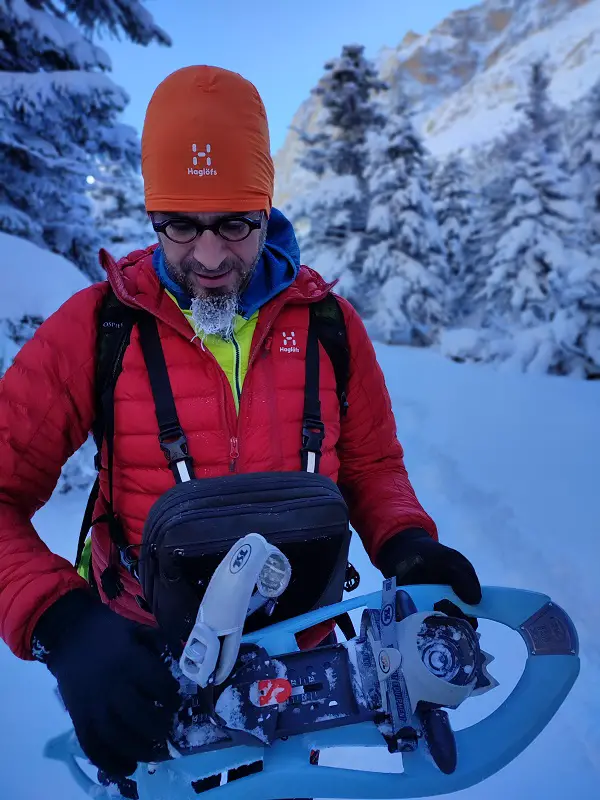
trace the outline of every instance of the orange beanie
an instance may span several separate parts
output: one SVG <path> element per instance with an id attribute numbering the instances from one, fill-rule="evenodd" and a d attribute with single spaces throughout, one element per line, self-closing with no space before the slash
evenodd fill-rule
<path id="1" fill-rule="evenodd" d="M 238 74 L 224 69 L 208 66 L 191 66 L 176 71 L 159 84 L 151 99 L 146 114 L 142 136 L 142 170 L 147 211 L 212 212 L 242 212 L 260 210 L 270 213 L 273 195 L 274 173 L 266 112 L 255 86 Z"/>

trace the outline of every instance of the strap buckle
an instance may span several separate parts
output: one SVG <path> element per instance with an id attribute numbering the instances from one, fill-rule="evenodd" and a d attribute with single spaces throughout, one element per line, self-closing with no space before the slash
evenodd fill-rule
<path id="1" fill-rule="evenodd" d="M 130 552 L 132 546 L 128 546 L 124 548 L 120 547 L 119 546 L 120 562 L 134 579 L 139 582 L 139 574 L 138 569 L 139 559 L 132 555 Z"/>
<path id="2" fill-rule="evenodd" d="M 160 432 L 159 437 L 160 446 L 170 466 L 174 463 L 189 458 L 189 453 L 187 440 L 181 428 L 175 427 Z"/>
<path id="3" fill-rule="evenodd" d="M 321 420 L 304 419 L 302 433 L 303 438 L 302 442 L 303 444 L 302 451 L 304 453 L 310 452 L 321 455 L 321 448 L 325 434 L 325 426 Z"/>
<path id="4" fill-rule="evenodd" d="M 160 430 L 159 439 L 160 447 L 166 458 L 177 483 L 193 479 L 193 463 L 189 451 L 187 439 L 182 429 L 178 426 L 175 426 Z"/>
<path id="5" fill-rule="evenodd" d="M 325 427 L 321 420 L 305 418 L 302 430 L 302 442 L 301 455 L 302 469 L 307 472 L 314 473 L 318 472 L 320 460 L 322 454 L 321 449 L 325 434 Z"/>

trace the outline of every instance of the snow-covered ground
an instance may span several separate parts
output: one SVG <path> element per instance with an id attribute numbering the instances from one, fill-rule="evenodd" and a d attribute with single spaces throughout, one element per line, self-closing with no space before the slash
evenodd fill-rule
<path id="1" fill-rule="evenodd" d="M 35 330 L 36 320 L 46 319 L 70 296 L 89 285 L 90 280 L 70 262 L 61 256 L 50 252 L 25 239 L 0 232 L 0 271 L 2 275 L 2 289 L 0 293 L 0 365 L 8 366 L 22 344 Z"/>
<path id="2" fill-rule="evenodd" d="M 600 623 L 597 571 L 600 560 L 600 526 L 596 492 L 600 473 L 600 385 L 546 377 L 507 376 L 485 367 L 457 365 L 432 352 L 379 346 L 378 353 L 389 384 L 410 474 L 422 502 L 438 522 L 441 539 L 466 553 L 476 565 L 483 584 L 510 585 L 545 592 L 564 607 L 575 621 L 580 637 L 582 670 L 575 688 L 545 731 L 521 756 L 486 783 L 460 793 L 460 797 L 491 800 L 529 798 L 592 800 L 597 797 L 600 778 Z M 84 796 L 60 764 L 42 758 L 44 743 L 70 726 L 54 696 L 52 679 L 41 665 L 17 661 L 0 642 L 0 797 L 12 800 L 80 800 Z M 53 498 L 34 518 L 40 532 L 51 548 L 73 559 L 85 496 L 76 494 Z M 497 656 L 491 670 L 503 685 L 482 699 L 479 708 L 498 705 L 517 680 L 524 654 L 519 636 L 493 625 L 482 625 L 482 645 Z M 367 561 L 359 541 L 354 543 L 353 560 L 362 573 L 362 590 L 379 588 L 378 574 Z M 460 709 L 454 723 L 461 726 L 472 722 Z"/>

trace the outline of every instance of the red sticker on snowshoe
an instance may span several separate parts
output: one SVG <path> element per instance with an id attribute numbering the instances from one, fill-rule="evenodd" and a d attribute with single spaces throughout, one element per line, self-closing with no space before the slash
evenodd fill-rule
<path id="1" fill-rule="evenodd" d="M 292 693 L 292 687 L 289 681 L 281 678 L 275 679 L 265 679 L 258 681 L 258 702 L 261 707 L 269 705 L 280 704 L 289 699 Z"/>

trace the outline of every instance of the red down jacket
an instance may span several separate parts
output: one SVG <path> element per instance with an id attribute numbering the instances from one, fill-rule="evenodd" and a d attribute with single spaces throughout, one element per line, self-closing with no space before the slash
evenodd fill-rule
<path id="1" fill-rule="evenodd" d="M 94 416 L 93 393 L 97 312 L 109 284 L 103 281 L 78 292 L 41 325 L 0 382 L 0 635 L 19 658 L 31 659 L 31 636 L 39 616 L 66 591 L 86 585 L 69 562 L 51 552 L 36 533 L 30 518 L 51 496 L 65 461 L 87 438 Z M 107 257 L 108 280 L 121 301 L 152 313 L 157 319 L 179 417 L 187 436 L 197 478 L 228 474 L 231 467 L 240 472 L 299 469 L 299 443 L 304 397 L 304 358 L 310 305 L 332 289 L 315 271 L 303 266 L 294 283 L 260 310 L 238 418 L 228 380 L 211 353 L 196 340 L 185 317 L 165 293 L 151 264 L 151 249 L 135 252 L 118 263 Z M 352 522 L 372 560 L 386 539 L 408 527 L 421 527 L 437 538 L 436 526 L 417 501 L 405 469 L 388 393 L 371 343 L 355 310 L 341 299 L 352 354 L 348 389 L 349 411 L 340 426 L 334 371 L 327 355 L 321 350 L 321 398 L 326 434 L 320 472 L 345 484 Z M 135 327 L 115 393 L 114 507 L 132 544 L 140 544 L 144 521 L 153 502 L 173 485 L 173 478 L 158 443 L 154 403 Z M 134 600 L 140 586 L 123 570 L 124 593 L 109 605 L 121 614 L 152 624 L 153 620 Z M 106 565 L 109 543 L 106 529 L 98 524 L 93 537 L 93 562 L 97 579 Z M 298 353 L 280 350 L 283 333 L 294 329 Z M 98 515 L 108 491 L 106 469 L 102 469 Z"/>

